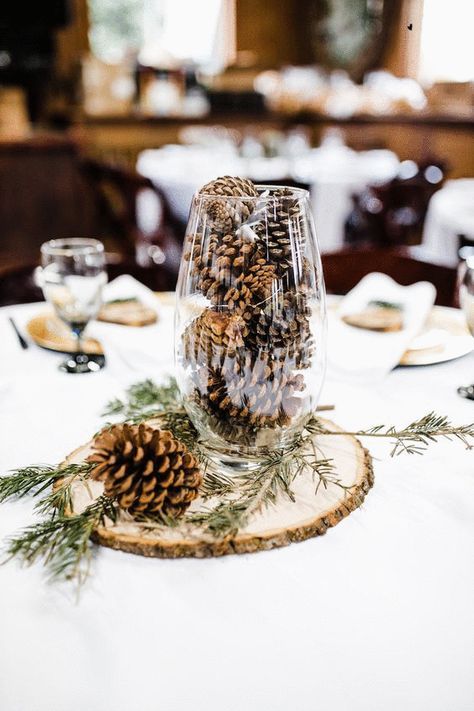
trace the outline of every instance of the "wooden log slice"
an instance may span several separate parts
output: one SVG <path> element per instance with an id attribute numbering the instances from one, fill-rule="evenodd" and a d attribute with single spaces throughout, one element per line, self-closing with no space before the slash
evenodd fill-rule
<path id="1" fill-rule="evenodd" d="M 320 485 L 316 494 L 317 479 L 313 480 L 313 472 L 308 468 L 294 480 L 292 487 L 295 497 L 294 503 L 284 496 L 279 496 L 275 504 L 253 514 L 248 523 L 236 536 L 220 539 L 212 537 L 196 527 L 186 524 L 171 528 L 160 526 L 147 530 L 124 511 L 115 523 L 110 522 L 97 528 L 93 534 L 93 540 L 100 545 L 144 556 L 170 558 L 193 557 L 199 558 L 261 551 L 283 546 L 323 534 L 360 506 L 373 483 L 372 459 L 369 453 L 355 437 L 342 434 L 314 436 L 313 443 L 322 459 L 332 459 L 339 482 L 346 488 L 330 483 L 326 488 Z M 88 480 L 87 485 L 77 480 L 72 486 L 72 506 L 75 513 L 80 512 L 94 501 L 103 491 L 103 483 Z M 76 450 L 67 458 L 66 463 L 81 463 L 91 451 L 91 442 Z M 189 511 L 199 511 L 203 506 L 207 508 L 217 503 L 210 500 L 204 502 L 198 498 L 192 504 Z M 324 421 L 325 426 L 337 433 L 341 430 L 330 421 Z"/>

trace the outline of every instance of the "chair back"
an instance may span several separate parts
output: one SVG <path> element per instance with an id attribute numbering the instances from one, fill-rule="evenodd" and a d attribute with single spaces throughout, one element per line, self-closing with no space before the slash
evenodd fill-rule
<path id="1" fill-rule="evenodd" d="M 436 304 L 447 306 L 453 306 L 455 302 L 456 280 L 456 269 L 446 266 L 424 261 L 411 255 L 409 249 L 347 249 L 334 253 L 322 254 L 322 261 L 327 293 L 340 294 L 345 294 L 353 288 L 363 277 L 372 272 L 381 272 L 388 275 L 398 283 L 404 285 L 409 285 L 419 281 L 430 281 L 435 287 L 437 292 Z"/>
<path id="2" fill-rule="evenodd" d="M 91 159 L 83 159 L 82 168 L 96 199 L 106 236 L 111 236 L 118 244 L 119 251 L 130 259 L 134 259 L 139 267 L 150 267 L 154 264 L 165 264 L 171 269 L 178 271 L 183 234 L 181 227 L 173 217 L 165 196 L 149 179 L 125 168 Z"/>
<path id="3" fill-rule="evenodd" d="M 367 187 L 361 194 L 353 196 L 353 208 L 346 221 L 345 228 L 345 243 L 352 245 L 368 244 L 384 247 L 404 245 L 415 245 L 421 243 L 423 226 L 429 202 L 432 196 L 442 185 L 446 167 L 436 160 L 428 161 L 418 166 L 407 161 L 401 164 L 400 174 L 388 182 L 381 185 Z"/>
<path id="4" fill-rule="evenodd" d="M 176 273 L 163 265 L 139 266 L 133 258 L 124 258 L 112 253 L 112 255 L 106 255 L 108 260 L 107 271 L 109 281 L 123 274 L 129 274 L 149 288 L 154 291 L 174 291 L 176 284 Z M 35 265 L 31 265 L 0 269 L 0 306 L 6 306 L 40 301 L 44 300 L 43 291 L 35 284 L 34 275 Z"/>

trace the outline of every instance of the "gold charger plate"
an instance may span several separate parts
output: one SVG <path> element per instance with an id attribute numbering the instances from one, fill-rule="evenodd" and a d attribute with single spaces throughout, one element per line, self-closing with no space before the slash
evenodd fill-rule
<path id="1" fill-rule="evenodd" d="M 76 352 L 76 342 L 67 326 L 51 312 L 46 311 L 35 316 L 27 323 L 26 328 L 27 332 L 32 340 L 39 346 L 49 350 L 69 354 Z M 98 340 L 86 336 L 83 340 L 83 350 L 88 355 L 104 355 L 102 347 Z M 156 292 L 157 301 L 163 305 L 174 305 L 175 297 L 175 292 Z"/>
<path id="2" fill-rule="evenodd" d="M 468 354 L 474 350 L 474 339 L 469 332 L 462 311 L 459 309 L 441 306 L 434 306 L 422 330 L 402 357 L 399 366 L 417 366 L 437 364 L 453 360 Z M 336 311 L 343 297 L 328 295 L 328 307 L 332 312 Z"/>
<path id="3" fill-rule="evenodd" d="M 51 312 L 44 312 L 34 317 L 26 324 L 26 329 L 31 339 L 38 345 L 49 350 L 70 354 L 76 352 L 76 342 L 69 328 Z M 86 337 L 83 341 L 83 351 L 88 355 L 103 355 L 103 351 L 101 345 L 96 339 Z"/>
<path id="4" fill-rule="evenodd" d="M 400 365 L 409 366 L 430 365 L 449 361 L 463 356 L 474 350 L 474 338 L 470 335 L 461 311 L 453 308 L 434 306 L 421 332 L 400 360 Z"/>

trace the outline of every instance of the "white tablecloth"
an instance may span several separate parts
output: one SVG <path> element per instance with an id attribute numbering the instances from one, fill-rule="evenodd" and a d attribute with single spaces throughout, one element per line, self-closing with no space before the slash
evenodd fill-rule
<path id="1" fill-rule="evenodd" d="M 148 559 L 100 548 L 91 577 L 77 604 L 68 587 L 45 585 L 40 566 L 22 570 L 14 561 L 0 568 L 0 711 L 188 711 L 312 711 L 329 708 L 334 711 L 472 711 L 474 700 L 472 661 L 474 657 L 473 454 L 450 442 L 438 444 L 422 457 L 403 456 L 391 461 L 385 443 L 370 443 L 375 460 L 375 485 L 362 507 L 321 538 L 264 553 L 203 560 L 168 560 Z M 0 310 L 0 472 L 35 462 L 55 463 L 99 429 L 104 402 L 118 394 L 120 387 L 107 370 L 84 376 L 65 375 L 55 370 L 61 356 L 34 347 L 22 352 L 5 317 L 11 312 L 20 326 L 45 305 L 32 305 Z M 327 381 L 321 401 L 337 404 L 333 417 L 345 427 L 358 428 L 381 423 L 403 424 L 433 409 L 465 424 L 473 420 L 474 404 L 456 395 L 456 386 L 474 381 L 473 354 L 455 362 L 423 368 L 396 369 L 384 380 L 362 390 Z M 31 522 L 33 502 L 25 500 L 0 507 L 0 538 Z M 170 364 L 172 359 L 171 319 L 163 320 L 163 336 L 157 344 Z"/>
<path id="2" fill-rule="evenodd" d="M 324 145 L 319 148 L 311 150 L 303 157 L 291 159 L 281 157 L 244 159 L 228 150 L 224 152 L 200 146 L 166 146 L 160 149 L 143 151 L 138 158 L 137 168 L 140 173 L 154 181 L 164 192 L 175 214 L 186 222 L 193 193 L 207 182 L 221 175 L 239 175 L 249 177 L 260 182 L 282 179 L 291 177 L 310 184 L 312 207 L 321 251 L 335 251 L 343 246 L 344 222 L 352 207 L 351 194 L 360 192 L 369 184 L 384 182 L 391 179 L 396 174 L 399 163 L 394 153 L 386 150 L 377 150 L 358 153 L 343 145 Z"/>
<path id="3" fill-rule="evenodd" d="M 459 236 L 462 235 L 472 242 L 474 247 L 474 178 L 448 181 L 444 187 L 433 195 L 429 204 L 424 226 L 422 244 L 427 253 L 437 259 L 456 266 L 458 262 Z"/>

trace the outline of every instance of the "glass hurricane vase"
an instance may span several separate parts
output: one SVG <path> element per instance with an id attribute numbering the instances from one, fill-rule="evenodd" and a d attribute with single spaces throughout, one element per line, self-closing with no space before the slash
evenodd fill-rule
<path id="1" fill-rule="evenodd" d="M 175 345 L 178 382 L 186 409 L 210 457 L 227 468 L 244 469 L 254 466 L 271 451 L 291 446 L 316 408 L 324 376 L 325 362 L 325 292 L 320 257 L 307 192 L 300 189 L 258 185 L 252 196 L 229 197 L 197 193 L 192 202 L 178 282 Z"/>

